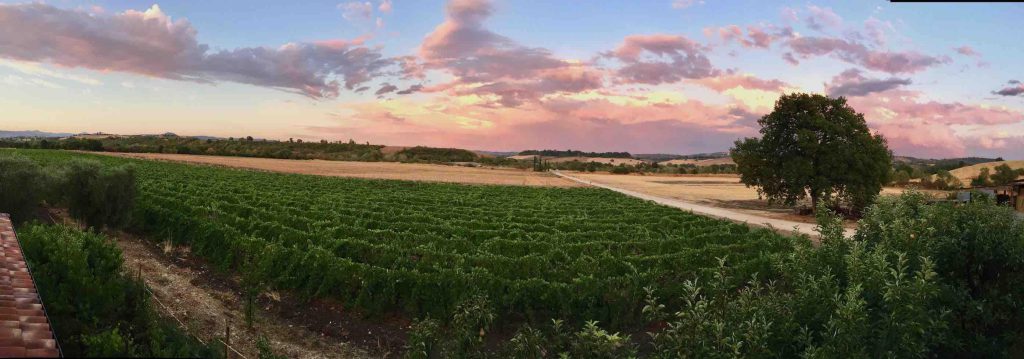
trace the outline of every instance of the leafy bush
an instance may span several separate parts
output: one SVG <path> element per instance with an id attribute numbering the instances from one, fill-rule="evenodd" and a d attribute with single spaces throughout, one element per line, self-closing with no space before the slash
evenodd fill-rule
<path id="1" fill-rule="evenodd" d="M 440 322 L 427 318 L 415 321 L 410 330 L 407 357 L 412 358 L 459 357 L 485 357 L 484 340 L 496 316 L 490 300 L 485 295 L 474 295 L 465 300 L 457 306 L 451 316 L 447 326 L 442 327 Z"/>
<path id="2" fill-rule="evenodd" d="M 63 189 L 67 201 L 70 214 L 77 219 L 81 220 L 89 227 L 99 228 L 123 226 L 127 223 L 133 211 L 136 194 L 135 174 L 134 169 L 128 166 L 112 167 L 106 167 L 97 162 L 80 160 L 71 162 L 67 167 Z"/>
<path id="3" fill-rule="evenodd" d="M 976 200 L 959 207 L 946 204 L 928 205 L 923 195 L 910 193 L 897 198 L 888 198 L 870 211 L 862 221 L 857 239 L 869 246 L 891 251 L 907 252 L 910 267 L 922 266 L 920 258 L 928 258 L 933 261 L 940 284 L 942 308 L 949 311 L 950 336 L 937 348 L 938 352 L 946 355 L 980 357 L 1005 356 L 1015 345 L 1018 351 L 1024 343 L 1024 288 L 1019 284 L 1024 282 L 1024 226 L 1010 208 L 995 205 L 988 196 L 978 196 Z"/>
<path id="4" fill-rule="evenodd" d="M 435 357 L 438 349 L 438 337 L 440 334 L 440 324 L 435 320 L 428 318 L 413 321 L 408 333 L 408 347 L 406 353 L 406 358 L 414 359 L 428 358 Z"/>
<path id="5" fill-rule="evenodd" d="M 580 331 L 576 334 L 571 347 L 572 357 L 579 358 L 607 358 L 611 359 L 618 358 L 632 357 L 636 355 L 634 347 L 628 335 L 622 335 L 618 333 L 611 333 L 599 327 L 596 321 L 588 321 Z"/>
<path id="6" fill-rule="evenodd" d="M 618 166 L 613 167 L 610 171 L 613 174 L 629 174 L 633 172 L 633 168 L 631 167 L 621 164 Z"/>
<path id="7" fill-rule="evenodd" d="M 962 182 L 948 171 L 940 170 L 934 176 L 924 176 L 922 179 L 921 184 L 923 188 L 942 190 L 949 190 L 958 189 L 963 186 Z"/>
<path id="8" fill-rule="evenodd" d="M 13 222 L 17 223 L 28 219 L 41 201 L 44 184 L 41 180 L 43 172 L 39 165 L 27 158 L 16 154 L 0 156 L 0 211 L 11 214 Z"/>
<path id="9" fill-rule="evenodd" d="M 980 170 L 978 177 L 972 179 L 971 184 L 972 187 L 979 187 L 988 186 L 992 185 L 992 180 L 990 177 L 990 173 L 989 168 L 985 167 Z"/>
<path id="10" fill-rule="evenodd" d="M 991 178 L 995 185 L 1004 185 L 1014 181 L 1018 177 L 1024 175 L 1024 168 L 1016 169 L 1011 168 L 1010 166 L 1005 163 L 995 167 L 995 174 Z M 987 173 L 987 168 L 984 169 Z"/>
<path id="11" fill-rule="evenodd" d="M 404 149 L 396 153 L 395 157 L 401 161 L 406 162 L 471 162 L 476 160 L 479 156 L 474 152 L 462 149 L 450 148 L 438 148 L 419 146 Z"/>
<path id="12" fill-rule="evenodd" d="M 892 179 L 892 184 L 899 186 L 904 186 L 909 184 L 911 177 L 911 173 L 902 170 L 898 170 L 893 172 Z"/>
<path id="13" fill-rule="evenodd" d="M 153 310 L 142 282 L 123 273 L 123 262 L 120 250 L 103 236 L 63 226 L 31 225 L 21 229 L 19 234 L 25 256 L 29 263 L 36 286 L 65 355 L 72 357 L 84 356 L 195 357 L 219 357 L 216 348 L 204 346 L 160 318 Z"/>

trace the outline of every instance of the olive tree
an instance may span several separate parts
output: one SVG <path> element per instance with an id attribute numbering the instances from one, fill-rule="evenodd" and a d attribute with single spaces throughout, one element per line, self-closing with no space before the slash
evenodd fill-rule
<path id="1" fill-rule="evenodd" d="M 750 187 L 756 187 L 760 195 L 773 202 L 778 201 L 790 205 L 809 197 L 813 208 L 822 200 L 843 200 L 853 209 L 859 211 L 868 205 L 888 181 L 891 171 L 892 156 L 883 136 L 872 134 L 867 126 L 863 115 L 851 108 L 843 97 L 831 98 L 823 95 L 795 93 L 781 96 L 770 113 L 758 120 L 761 138 L 747 138 L 736 141 L 730 153 L 741 176 L 741 182 Z"/>

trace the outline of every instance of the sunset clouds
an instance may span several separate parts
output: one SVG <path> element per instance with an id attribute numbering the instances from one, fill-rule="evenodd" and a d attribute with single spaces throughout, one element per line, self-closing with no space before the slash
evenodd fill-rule
<path id="1" fill-rule="evenodd" d="M 116 71 L 179 80 L 205 82 L 221 80 L 278 88 L 316 98 L 337 97 L 341 88 L 350 89 L 371 79 L 392 63 L 375 50 L 362 46 L 360 41 L 337 40 L 308 43 L 290 43 L 276 47 L 253 47 L 211 51 L 208 45 L 197 43 L 197 31 L 186 19 L 173 20 L 156 5 L 144 11 L 130 10 L 113 15 L 93 14 L 76 10 L 66 10 L 39 3 L 18 5 L 0 4 L 0 57 L 22 61 L 45 62 L 67 67 L 81 67 L 105 72 Z"/>
<path id="2" fill-rule="evenodd" d="M 450 0 L 441 4 L 343 0 L 324 9 L 338 26 L 349 26 L 359 32 L 342 36 L 330 27 L 316 37 L 283 35 L 265 43 L 257 32 L 231 47 L 218 43 L 216 36 L 200 36 L 218 28 L 156 5 L 147 9 L 111 11 L 86 7 L 66 8 L 41 3 L 0 5 L 0 84 L 37 89 L 66 90 L 68 81 L 100 91 L 110 84 L 135 90 L 137 79 L 160 79 L 187 88 L 211 89 L 220 82 L 269 91 L 284 104 L 238 111 L 269 111 L 277 115 L 298 108 L 302 118 L 284 115 L 260 137 L 349 139 L 399 145 L 424 145 L 500 150 L 536 148 L 692 153 L 727 150 L 737 138 L 757 135 L 757 119 L 767 113 L 780 94 L 800 91 L 846 97 L 873 130 L 885 136 L 897 154 L 932 157 L 1011 153 L 1024 142 L 1024 87 L 1012 73 L 975 77 L 962 71 L 983 71 L 996 55 L 980 41 L 912 38 L 904 19 L 886 14 L 882 5 L 851 12 L 849 3 L 760 5 L 757 18 L 728 15 L 725 2 L 667 1 L 646 17 L 672 17 L 662 22 L 594 26 L 582 21 L 546 22 L 510 21 L 502 16 L 525 12 L 537 4 L 480 0 Z M 569 15 L 540 12 L 529 15 L 558 19 Z M 624 12 L 647 4 L 627 3 L 617 10 Z M 426 22 L 419 27 L 403 27 L 403 22 Z M 100 129 L 66 128 L 68 132 Z M 108 76 L 134 77 L 107 81 Z"/>
<path id="3" fill-rule="evenodd" d="M 834 77 L 831 82 L 825 84 L 826 93 L 830 96 L 863 96 L 872 93 L 885 91 L 911 84 L 910 78 L 900 78 L 892 77 L 881 79 L 870 79 L 865 77 L 860 69 L 850 69 L 841 73 Z"/>

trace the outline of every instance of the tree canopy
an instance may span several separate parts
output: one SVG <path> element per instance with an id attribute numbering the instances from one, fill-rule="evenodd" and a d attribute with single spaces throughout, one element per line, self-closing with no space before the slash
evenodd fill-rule
<path id="1" fill-rule="evenodd" d="M 1024 174 L 1024 168 L 1020 169 L 1014 169 L 1005 163 L 995 167 L 995 174 L 991 176 L 992 182 L 998 185 L 1004 185 L 1014 181 L 1018 177 Z"/>
<path id="2" fill-rule="evenodd" d="M 892 155 L 883 136 L 871 134 L 863 115 L 851 108 L 843 97 L 831 98 L 823 95 L 795 93 L 781 96 L 772 112 L 759 119 L 761 137 L 738 140 L 730 153 L 738 168 L 742 182 L 749 187 L 756 187 L 761 195 L 772 201 L 779 201 L 791 205 L 810 196 L 813 208 L 821 199 L 843 201 L 856 211 L 866 207 L 880 191 L 883 184 L 888 182 L 892 164 Z"/>

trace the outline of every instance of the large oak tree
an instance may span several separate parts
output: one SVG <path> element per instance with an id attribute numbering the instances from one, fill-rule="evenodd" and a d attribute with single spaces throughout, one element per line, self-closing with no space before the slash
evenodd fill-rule
<path id="1" fill-rule="evenodd" d="M 810 196 L 813 208 L 822 200 L 839 200 L 859 211 L 869 204 L 889 179 L 891 170 L 892 156 L 883 137 L 871 133 L 862 115 L 851 108 L 843 97 L 835 98 L 814 94 L 795 93 L 781 96 L 770 114 L 764 116 L 759 120 L 761 137 L 738 140 L 730 153 L 741 175 L 741 182 L 750 187 L 757 187 L 758 193 L 773 202 L 781 202 L 791 205 Z"/>

